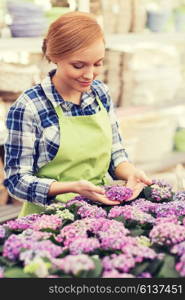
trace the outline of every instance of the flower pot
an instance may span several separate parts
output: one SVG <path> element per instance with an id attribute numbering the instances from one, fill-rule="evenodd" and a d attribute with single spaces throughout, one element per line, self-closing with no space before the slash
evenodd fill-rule
<path id="1" fill-rule="evenodd" d="M 178 32 L 184 32 L 185 30 L 185 13 L 176 11 L 174 15 L 175 26 L 175 30 Z"/>
<path id="2" fill-rule="evenodd" d="M 159 32 L 164 31 L 166 25 L 170 15 L 170 12 L 167 11 L 163 12 L 158 12 L 148 11 L 147 14 L 147 25 L 150 30 L 154 32 Z"/>
<path id="3" fill-rule="evenodd" d="M 185 152 L 185 128 L 180 128 L 176 131 L 174 139 L 175 149 L 176 151 L 180 151 Z"/>
<path id="4" fill-rule="evenodd" d="M 10 14 L 12 19 L 12 23 L 10 26 L 11 33 L 13 37 L 38 37 L 43 35 L 47 27 L 47 21 L 45 17 L 44 16 L 44 12 L 42 8 L 37 5 L 33 3 L 24 3 L 20 2 L 8 1 L 7 4 L 7 8 Z"/>

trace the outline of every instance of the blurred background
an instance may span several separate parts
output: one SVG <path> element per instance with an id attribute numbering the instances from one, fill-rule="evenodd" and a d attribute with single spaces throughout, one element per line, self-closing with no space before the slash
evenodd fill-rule
<path id="1" fill-rule="evenodd" d="M 174 188 L 180 190 L 185 189 L 185 0 L 38 0 L 0 0 L 0 158 L 0 205 L 10 204 L 18 205 L 16 200 L 9 197 L 3 183 L 4 176 L 3 165 L 3 146 L 6 136 L 5 121 L 7 112 L 10 106 L 24 90 L 39 82 L 55 66 L 46 62 L 42 56 L 41 49 L 42 41 L 49 25 L 58 17 L 64 13 L 75 10 L 92 12 L 104 30 L 106 39 L 106 54 L 103 72 L 99 79 L 103 80 L 109 87 L 117 115 L 126 149 L 132 162 L 138 167 L 144 170 L 152 178 L 161 178 L 173 184 Z"/>

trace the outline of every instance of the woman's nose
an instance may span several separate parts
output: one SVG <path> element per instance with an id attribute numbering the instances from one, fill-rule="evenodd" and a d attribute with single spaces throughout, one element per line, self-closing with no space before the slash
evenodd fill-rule
<path id="1" fill-rule="evenodd" d="M 92 80 L 94 76 L 94 69 L 91 69 L 89 70 L 85 72 L 84 71 L 83 78 L 88 80 Z"/>

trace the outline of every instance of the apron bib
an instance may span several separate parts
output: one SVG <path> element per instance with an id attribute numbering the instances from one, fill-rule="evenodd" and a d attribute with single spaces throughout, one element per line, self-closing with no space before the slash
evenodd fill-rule
<path id="1" fill-rule="evenodd" d="M 96 101 L 98 102 L 100 109 L 96 114 L 81 116 L 65 116 L 62 110 L 61 106 L 57 106 L 55 110 L 58 116 L 59 124 L 59 128 L 62 133 L 60 137 L 60 145 L 57 153 L 54 159 L 39 169 L 39 171 L 35 175 L 40 178 L 50 178 L 60 182 L 77 181 L 83 179 L 87 180 L 96 185 L 102 185 L 107 184 L 106 178 L 106 174 L 108 170 L 111 158 L 112 138 L 112 130 L 108 114 L 99 98 L 97 96 Z M 45 210 L 44 206 L 39 205 L 26 201 L 23 205 L 21 212 L 19 216 L 20 217 L 35 213 L 40 213 Z M 56 200 L 63 202 L 66 202 L 79 194 L 67 193 L 55 196 Z"/>

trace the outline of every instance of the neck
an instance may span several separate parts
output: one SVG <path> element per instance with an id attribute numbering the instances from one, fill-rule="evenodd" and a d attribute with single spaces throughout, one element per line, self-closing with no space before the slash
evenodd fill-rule
<path id="1" fill-rule="evenodd" d="M 52 81 L 57 91 L 60 95 L 65 101 L 69 101 L 76 104 L 80 105 L 81 99 L 81 94 L 83 93 L 76 91 L 72 91 L 68 89 L 69 88 L 63 85 L 62 86 L 60 80 L 59 82 L 56 76 L 54 75 L 52 79 Z"/>

